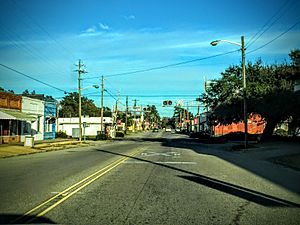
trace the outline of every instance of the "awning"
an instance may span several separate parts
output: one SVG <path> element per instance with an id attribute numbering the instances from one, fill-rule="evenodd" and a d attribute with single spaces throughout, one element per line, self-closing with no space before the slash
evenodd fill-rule
<path id="1" fill-rule="evenodd" d="M 19 111 L 18 110 L 8 109 L 0 109 L 0 119 L 10 120 L 14 120 L 31 121 L 35 121 L 36 119 L 36 117 L 27 114 Z"/>

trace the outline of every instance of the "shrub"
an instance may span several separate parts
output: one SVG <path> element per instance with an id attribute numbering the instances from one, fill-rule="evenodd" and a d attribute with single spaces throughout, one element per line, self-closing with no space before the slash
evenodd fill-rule
<path id="1" fill-rule="evenodd" d="M 276 135 L 283 136 L 287 136 L 288 134 L 288 132 L 286 130 L 282 129 L 278 129 L 273 133 Z"/>
<path id="2" fill-rule="evenodd" d="M 106 140 L 107 138 L 108 137 L 104 134 L 97 134 L 96 139 L 97 140 Z"/>
<path id="3" fill-rule="evenodd" d="M 124 137 L 125 136 L 123 132 L 118 131 L 117 133 L 116 131 L 116 137 Z"/>
<path id="4" fill-rule="evenodd" d="M 65 132 L 61 131 L 57 131 L 59 132 L 56 132 L 56 138 L 68 138 L 68 136 Z"/>

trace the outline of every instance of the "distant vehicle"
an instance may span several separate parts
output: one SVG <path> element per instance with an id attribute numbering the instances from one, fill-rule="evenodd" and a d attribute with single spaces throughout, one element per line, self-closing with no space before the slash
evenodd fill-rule
<path id="1" fill-rule="evenodd" d="M 198 131 L 200 132 L 194 132 L 189 134 L 189 137 L 194 138 L 205 139 L 209 139 L 211 136 L 212 135 L 207 132 L 203 131 Z"/>
<path id="2" fill-rule="evenodd" d="M 175 131 L 176 133 L 180 133 L 181 131 L 181 129 L 180 128 L 176 128 Z"/>
<path id="3" fill-rule="evenodd" d="M 157 128 L 155 128 L 151 131 L 154 132 L 159 132 L 159 129 Z"/>
<path id="4" fill-rule="evenodd" d="M 167 132 L 171 132 L 173 130 L 170 128 L 166 128 L 165 131 Z"/>

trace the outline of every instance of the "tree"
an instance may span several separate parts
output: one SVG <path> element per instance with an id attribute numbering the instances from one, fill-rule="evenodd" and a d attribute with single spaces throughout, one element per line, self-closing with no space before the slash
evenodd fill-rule
<path id="1" fill-rule="evenodd" d="M 144 119 L 148 121 L 152 124 L 152 123 L 156 123 L 156 124 L 160 123 L 160 117 L 155 105 L 148 105 L 144 108 L 148 108 L 147 109 L 144 114 Z"/>
<path id="2" fill-rule="evenodd" d="M 5 92 L 9 93 L 14 94 L 14 91 L 10 89 L 6 90 L 4 88 L 0 87 L 0 92 Z"/>
<path id="3" fill-rule="evenodd" d="M 173 118 L 175 122 L 180 122 L 180 123 L 183 121 L 180 121 L 180 117 L 181 115 L 181 119 L 187 119 L 192 120 L 193 118 L 193 114 L 186 109 L 185 109 L 181 107 L 176 106 L 175 105 L 174 110 Z"/>
<path id="4" fill-rule="evenodd" d="M 23 91 L 22 95 L 25 96 L 29 95 L 30 94 L 28 89 L 25 89 L 25 91 Z"/>
<path id="5" fill-rule="evenodd" d="M 264 65 L 260 59 L 255 64 L 248 63 L 246 67 L 247 83 L 247 94 L 248 116 L 251 114 L 259 114 L 264 118 L 266 125 L 262 139 L 265 140 L 269 138 L 273 133 L 276 124 L 292 116 L 297 117 L 299 114 L 299 94 L 293 93 L 293 83 L 290 78 L 295 60 L 299 59 L 299 53 L 298 56 L 292 51 L 292 64 L 285 63 L 276 65 Z M 214 121 L 215 120 L 222 124 L 229 124 L 233 122 L 238 122 L 243 120 L 243 104 L 242 81 L 242 70 L 240 66 L 231 66 L 222 73 L 221 72 L 222 78 L 214 81 L 208 89 L 206 95 L 202 95 L 202 102 L 209 105 L 213 112 L 210 119 Z"/>
<path id="6" fill-rule="evenodd" d="M 63 98 L 63 99 L 60 103 L 61 107 L 59 111 L 59 116 L 62 117 L 78 117 L 79 115 L 79 95 L 77 92 L 73 92 Z M 81 102 L 82 115 L 87 115 L 93 117 L 100 116 L 101 114 L 101 109 L 97 107 L 94 103 L 94 101 L 85 97 L 80 97 L 82 98 Z M 111 113 L 109 108 L 105 107 L 104 108 L 104 116 L 111 116 Z"/>

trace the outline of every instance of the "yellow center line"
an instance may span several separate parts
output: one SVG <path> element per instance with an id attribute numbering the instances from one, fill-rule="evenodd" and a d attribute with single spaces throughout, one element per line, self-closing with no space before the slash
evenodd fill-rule
<path id="1" fill-rule="evenodd" d="M 97 176 L 89 181 L 72 192 L 57 202 L 46 209 L 40 213 L 35 216 L 40 217 L 44 215 L 51 210 L 62 203 L 75 194 L 85 187 L 92 183 L 96 180 L 104 175 L 122 163 L 128 159 L 130 157 L 126 157 L 126 158 L 122 160 L 113 166 L 111 167 L 107 170 Z M 136 154 L 130 155 L 133 156 L 139 153 L 139 152 L 134 153 Z"/>
<path id="2" fill-rule="evenodd" d="M 132 153 L 127 156 L 124 156 L 92 174 L 78 182 L 74 184 L 68 188 L 62 191 L 35 207 L 24 214 L 12 222 L 20 221 L 19 220 L 28 215 L 34 213 L 32 212 L 36 211 L 48 203 L 60 196 L 61 196 L 70 190 L 83 183 L 93 177 L 95 177 L 89 181 L 61 199 L 57 202 L 38 214 L 37 217 L 41 216 L 48 212 L 58 205 L 60 204 L 79 191 L 96 180 L 110 171 L 125 161 L 129 158 L 136 155 L 144 149 L 143 147 L 136 150 Z M 30 222 L 35 219 L 31 219 L 31 220 L 26 222 Z M 102 173 L 100 172 L 105 171 Z M 95 175 L 100 174 L 97 176 Z"/>

